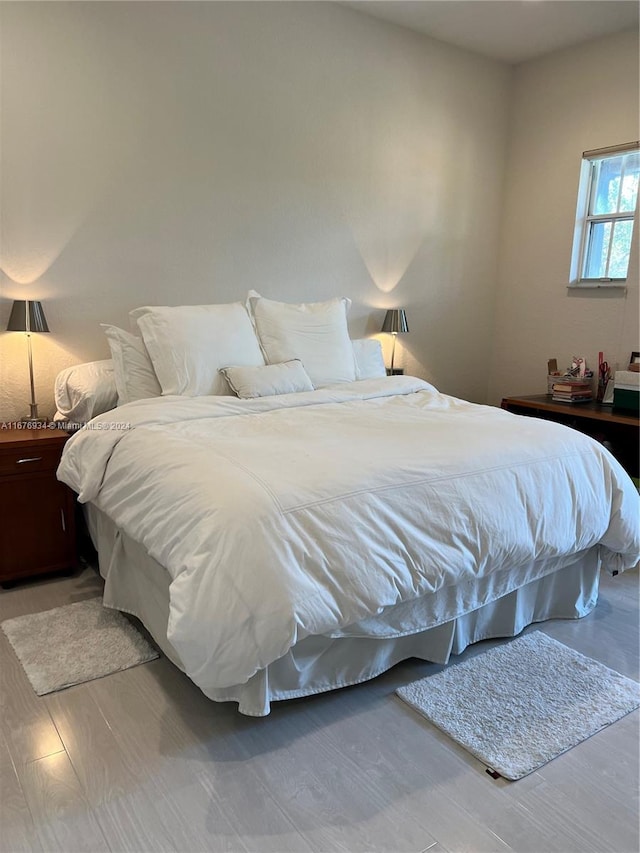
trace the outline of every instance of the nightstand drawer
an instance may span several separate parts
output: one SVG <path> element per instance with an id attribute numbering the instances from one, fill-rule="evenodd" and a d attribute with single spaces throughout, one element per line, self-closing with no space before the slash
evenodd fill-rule
<path id="1" fill-rule="evenodd" d="M 51 447 L 35 446 L 31 447 L 4 449 L 0 454 L 0 475 L 13 474 L 23 474 L 56 469 L 60 459 L 60 446 Z"/>

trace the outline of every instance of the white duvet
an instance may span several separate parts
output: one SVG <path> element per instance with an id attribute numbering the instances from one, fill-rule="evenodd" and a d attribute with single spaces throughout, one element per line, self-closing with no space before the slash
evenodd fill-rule
<path id="1" fill-rule="evenodd" d="M 443 396 L 430 385 L 408 376 L 343 384 L 322 390 L 253 400 L 169 397 L 137 401 L 97 418 L 68 442 L 57 475 L 87 501 L 92 501 L 168 570 L 171 577 L 168 637 L 192 679 L 204 690 L 241 684 L 308 635 L 332 634 L 393 606 L 466 579 L 522 567 L 534 560 L 549 560 L 599 546 L 604 568 L 620 571 L 634 566 L 640 557 L 639 498 L 628 476 L 603 446 L 568 428 Z M 110 428 L 125 421 L 131 429 Z"/>

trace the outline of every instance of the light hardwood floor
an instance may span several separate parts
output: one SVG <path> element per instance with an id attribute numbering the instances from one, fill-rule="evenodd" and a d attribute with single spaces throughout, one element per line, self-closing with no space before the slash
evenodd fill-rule
<path id="1" fill-rule="evenodd" d="M 212 704 L 166 658 L 40 699 L 33 692 L 6 639 L 0 631 L 1 711 L 0 764 L 0 851 L 258 851 L 502 851 L 623 853 L 640 849 L 638 822 L 639 763 L 638 748 L 639 719 L 636 711 L 518 783 L 490 779 L 482 765 L 403 704 L 394 694 L 395 687 L 441 668 L 412 660 L 369 683 L 307 699 L 276 704 L 269 718 L 243 718 L 232 705 Z M 581 621 L 553 621 L 538 627 L 555 638 L 637 680 L 639 676 L 638 570 L 613 579 L 603 577 L 597 610 Z M 0 592 L 0 620 L 99 595 L 102 582 L 87 568 L 74 577 L 47 580 Z M 463 658 L 488 648 L 486 642 L 467 650 Z"/>

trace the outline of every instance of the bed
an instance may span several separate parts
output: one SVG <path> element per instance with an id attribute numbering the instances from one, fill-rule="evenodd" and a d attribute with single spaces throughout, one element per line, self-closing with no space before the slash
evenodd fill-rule
<path id="1" fill-rule="evenodd" d="M 164 394 L 126 402 L 94 418 L 68 442 L 57 475 L 77 492 L 83 505 L 105 583 L 104 604 L 138 616 L 168 657 L 214 701 L 236 701 L 242 714 L 268 715 L 272 701 L 308 695 L 363 681 L 412 656 L 444 664 L 469 644 L 488 637 L 513 636 L 534 621 L 585 616 L 596 605 L 599 571 L 621 572 L 636 565 L 640 556 L 639 499 L 631 480 L 604 447 L 571 429 L 446 396 L 428 383 L 410 376 L 363 376 L 364 370 L 338 381 L 300 380 L 298 364 L 284 371 L 278 358 L 261 347 L 262 364 L 242 366 L 229 385 L 245 396 L 183 393 L 155 369 Z M 184 365 L 176 340 L 170 340 L 172 358 Z M 343 368 L 332 365 L 327 380 Z M 327 371 L 326 358 L 316 370 Z"/>

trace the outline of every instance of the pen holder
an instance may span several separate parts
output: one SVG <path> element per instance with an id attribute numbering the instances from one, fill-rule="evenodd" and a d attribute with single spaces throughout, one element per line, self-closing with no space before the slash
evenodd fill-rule
<path id="1" fill-rule="evenodd" d="M 606 365 L 606 370 L 600 369 L 598 374 L 596 398 L 598 402 L 603 403 L 601 402 L 609 403 L 613 401 L 610 399 L 611 395 L 609 393 L 609 399 L 605 400 L 608 383 L 613 381 L 614 372 L 618 365 L 614 365 L 613 372 L 609 365 Z"/>

